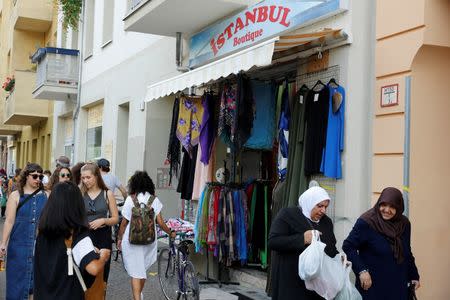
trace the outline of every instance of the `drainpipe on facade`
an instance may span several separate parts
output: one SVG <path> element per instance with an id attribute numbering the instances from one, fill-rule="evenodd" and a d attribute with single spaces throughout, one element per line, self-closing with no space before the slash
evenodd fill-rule
<path id="1" fill-rule="evenodd" d="M 405 81 L 405 123 L 404 152 L 403 175 L 403 187 L 404 207 L 405 207 L 404 211 L 404 215 L 409 218 L 409 200 L 410 168 L 410 114 L 411 82 L 411 76 L 406 76 Z"/>
<path id="2" fill-rule="evenodd" d="M 73 113 L 73 126 L 72 149 L 71 158 L 73 165 L 77 161 L 77 157 L 75 157 L 75 140 L 77 132 L 77 121 L 80 109 L 81 103 L 81 97 L 82 75 L 83 60 L 84 38 L 84 32 L 85 6 L 85 2 L 86 1 L 82 0 L 81 17 L 80 15 L 79 23 L 81 26 L 81 43 L 79 51 L 79 71 L 77 91 L 77 100 L 75 109 Z"/>

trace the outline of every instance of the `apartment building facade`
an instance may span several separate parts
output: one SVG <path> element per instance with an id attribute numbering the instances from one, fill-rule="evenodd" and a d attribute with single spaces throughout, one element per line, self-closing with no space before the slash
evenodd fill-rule
<path id="1" fill-rule="evenodd" d="M 9 138 L 4 138 L 8 155 L 6 166 L 1 166 L 7 169 L 7 174 L 12 174 L 17 167 L 22 167 L 28 162 L 37 162 L 44 168 L 51 168 L 51 141 L 53 118 L 53 103 L 45 99 L 37 100 L 33 98 L 32 93 L 36 86 L 36 65 L 31 62 L 30 57 L 38 48 L 46 46 L 55 46 L 57 33 L 56 9 L 52 2 L 44 0 L 16 0 L 14 1 L 0 1 L 0 74 L 2 82 L 10 83 L 2 89 L 0 94 L 3 101 L 0 107 L 0 134 Z"/>

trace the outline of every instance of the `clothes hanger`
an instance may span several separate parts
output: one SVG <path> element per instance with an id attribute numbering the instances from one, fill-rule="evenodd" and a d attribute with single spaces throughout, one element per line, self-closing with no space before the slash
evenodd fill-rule
<path id="1" fill-rule="evenodd" d="M 339 87 L 339 85 L 334 78 L 331 78 L 328 83 L 327 85 L 331 85 L 333 84 L 336 86 L 334 87 Z"/>
<path id="2" fill-rule="evenodd" d="M 318 80 L 316 83 L 311 89 L 312 90 L 316 91 L 315 88 L 319 85 L 323 86 L 322 87 L 322 88 L 326 86 L 321 80 Z"/>

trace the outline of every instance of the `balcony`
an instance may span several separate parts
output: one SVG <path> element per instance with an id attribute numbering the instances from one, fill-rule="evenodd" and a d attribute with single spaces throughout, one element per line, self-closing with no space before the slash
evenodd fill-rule
<path id="1" fill-rule="evenodd" d="M 32 57 L 32 62 L 37 64 L 36 83 L 35 88 L 32 93 L 34 99 L 46 99 L 57 100 L 76 99 L 78 90 L 79 64 L 79 58 L 78 60 L 79 51 L 77 50 L 47 47 L 48 48 L 40 48 Z"/>
<path id="2" fill-rule="evenodd" d="M 166 36 L 175 36 L 176 32 L 189 33 L 194 33 L 207 26 L 234 12 L 238 11 L 257 1 L 243 0 L 190 0 L 188 4 L 183 0 L 128 0 L 128 13 L 124 19 L 124 30 Z"/>
<path id="3" fill-rule="evenodd" d="M 14 0 L 12 2 L 13 6 L 11 18 L 14 25 L 14 29 L 18 29 L 27 31 L 40 32 L 47 32 L 50 27 L 52 22 L 53 6 L 52 1 L 46 0 Z"/>
<path id="4" fill-rule="evenodd" d="M 4 124 L 11 125 L 32 125 L 40 121 L 47 119 L 49 114 L 49 101 L 37 101 L 32 98 L 32 88 L 35 78 L 35 72 L 27 71 L 23 71 L 15 70 L 15 84 L 14 89 L 6 98 L 4 114 Z"/>

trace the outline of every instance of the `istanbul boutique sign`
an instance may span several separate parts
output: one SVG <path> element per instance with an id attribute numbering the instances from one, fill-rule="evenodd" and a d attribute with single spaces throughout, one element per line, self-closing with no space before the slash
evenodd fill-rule
<path id="1" fill-rule="evenodd" d="M 293 0 L 276 1 L 263 1 L 223 21 L 213 25 L 192 36 L 190 43 L 190 67 L 196 67 L 229 54 L 280 34 L 310 24 L 339 13 L 346 10 L 347 6 L 347 0 L 329 0 L 315 1 Z"/>

